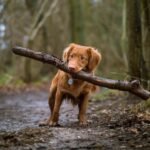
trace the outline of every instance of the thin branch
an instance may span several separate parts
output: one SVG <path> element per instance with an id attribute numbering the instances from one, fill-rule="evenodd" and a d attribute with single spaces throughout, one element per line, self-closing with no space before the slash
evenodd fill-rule
<path id="1" fill-rule="evenodd" d="M 81 79 L 96 85 L 106 87 L 112 89 L 116 89 L 124 91 L 127 91 L 136 95 L 146 100 L 146 99 L 150 98 L 150 92 L 142 88 L 139 81 L 138 80 L 130 81 L 132 82 L 124 81 L 114 80 L 106 79 L 91 75 L 91 74 L 81 71 L 79 73 L 75 73 L 68 69 L 67 65 L 61 60 L 54 56 L 40 52 L 35 51 L 20 47 L 16 47 L 11 50 L 15 53 L 15 54 L 31 58 L 45 63 L 51 64 L 60 69 L 72 75 L 73 78 Z"/>
<path id="2" fill-rule="evenodd" d="M 48 5 L 49 0 L 44 0 L 42 3 L 42 5 L 40 9 L 36 15 L 31 28 L 31 33 L 32 31 L 36 26 L 37 25 L 40 18 L 43 13 L 46 6 L 47 5 Z"/>
<path id="3" fill-rule="evenodd" d="M 58 1 L 59 0 L 54 0 L 52 4 L 51 5 L 51 6 L 44 16 L 42 20 L 40 21 L 36 27 L 36 28 L 33 29 L 30 36 L 29 37 L 30 40 L 33 40 L 36 36 L 39 30 L 44 24 L 47 19 L 52 13 L 54 9 L 55 8 L 56 8 Z"/>

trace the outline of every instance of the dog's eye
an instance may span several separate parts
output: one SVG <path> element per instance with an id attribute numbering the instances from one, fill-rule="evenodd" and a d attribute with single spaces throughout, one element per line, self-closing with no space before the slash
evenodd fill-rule
<path id="1" fill-rule="evenodd" d="M 84 60 L 85 59 L 82 55 L 81 58 L 81 60 Z"/>
<path id="2" fill-rule="evenodd" d="M 87 60 L 87 58 L 83 56 L 81 56 L 81 60 Z"/>
<path id="3" fill-rule="evenodd" d="M 71 55 L 70 54 L 70 58 L 73 58 L 75 56 Z"/>

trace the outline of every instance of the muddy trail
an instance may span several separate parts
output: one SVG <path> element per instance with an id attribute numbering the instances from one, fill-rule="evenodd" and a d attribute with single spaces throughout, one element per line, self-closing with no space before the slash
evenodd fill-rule
<path id="1" fill-rule="evenodd" d="M 131 108 L 135 105 L 128 103 L 122 95 L 111 95 L 104 100 L 90 100 L 87 116 L 88 116 L 88 127 L 79 127 L 77 117 L 78 112 L 77 107 L 73 107 L 69 104 L 64 102 L 61 108 L 60 123 L 61 127 L 39 127 L 38 124 L 40 120 L 46 119 L 49 114 L 49 111 L 47 102 L 48 92 L 43 90 L 25 90 L 27 91 L 13 92 L 8 94 L 0 93 L 0 150 L 53 150 L 58 149 L 63 150 L 76 149 L 87 150 L 85 149 L 108 150 L 146 150 L 150 149 L 150 123 L 149 116 L 147 115 L 131 113 Z"/>

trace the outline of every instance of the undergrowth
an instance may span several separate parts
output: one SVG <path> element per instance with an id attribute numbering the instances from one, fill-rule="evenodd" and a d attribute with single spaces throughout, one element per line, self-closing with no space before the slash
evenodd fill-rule
<path id="1" fill-rule="evenodd" d="M 117 96 L 122 94 L 122 92 L 117 90 L 107 89 L 108 88 L 103 88 L 93 96 L 94 101 L 95 100 L 104 100 L 109 98 L 110 99 L 112 97 Z"/>

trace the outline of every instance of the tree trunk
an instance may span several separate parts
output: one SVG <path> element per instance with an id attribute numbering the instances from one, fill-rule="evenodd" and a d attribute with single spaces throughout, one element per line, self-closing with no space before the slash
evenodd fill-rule
<path id="1" fill-rule="evenodd" d="M 31 65 L 31 60 L 29 59 L 24 59 L 23 62 L 24 64 L 23 65 L 24 71 L 23 80 L 28 83 L 31 82 L 32 78 Z M 33 16 L 35 12 L 36 0 L 31 0 L 33 1 L 27 0 L 25 0 L 26 5 L 29 11 L 31 16 Z M 33 48 L 33 40 L 28 39 L 25 43 L 25 46 L 28 47 Z"/>
<path id="2" fill-rule="evenodd" d="M 32 77 L 31 68 L 31 59 L 24 59 L 24 72 L 25 74 L 23 76 L 23 80 L 28 83 L 32 81 Z M 32 48 L 33 42 L 34 41 L 29 41 L 28 44 L 28 46 Z"/>
<path id="3" fill-rule="evenodd" d="M 127 26 L 127 33 L 128 51 L 127 55 L 128 57 L 128 69 L 131 80 L 134 79 L 141 79 L 142 75 L 142 73 L 144 70 L 145 69 L 143 61 L 142 44 L 141 24 L 140 11 L 140 0 L 126 0 L 126 6 Z"/>
<path id="4" fill-rule="evenodd" d="M 126 28 L 127 30 L 126 25 L 127 18 L 126 15 L 126 1 L 123 2 L 122 18 L 122 30 L 121 45 L 122 51 L 124 62 L 127 69 L 128 64 L 127 55 L 126 56 L 127 50 L 127 32 Z"/>
<path id="5" fill-rule="evenodd" d="M 70 12 L 70 20 L 71 36 L 71 41 L 79 44 L 84 44 L 85 42 L 85 33 L 84 28 L 85 30 L 84 25 L 84 21 L 83 8 L 83 4 L 81 0 L 69 0 Z"/>
<path id="6" fill-rule="evenodd" d="M 147 72 L 145 75 L 145 71 L 143 74 L 145 81 L 147 84 L 147 89 L 149 89 L 150 91 L 150 1 L 148 0 L 143 0 L 141 1 L 142 5 L 142 15 L 143 23 L 142 25 L 143 29 L 142 27 L 143 31 L 142 29 L 143 33 L 143 49 L 145 61 L 147 70 Z"/>

